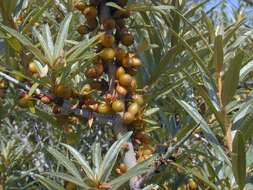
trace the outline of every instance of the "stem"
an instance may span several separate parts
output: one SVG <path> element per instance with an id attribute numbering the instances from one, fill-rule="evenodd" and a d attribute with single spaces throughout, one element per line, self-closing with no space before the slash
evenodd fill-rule
<path id="1" fill-rule="evenodd" d="M 223 85 L 221 76 L 220 72 L 217 73 L 218 87 L 218 95 L 220 102 L 221 106 L 221 110 L 222 120 L 223 118 L 225 128 L 227 129 L 225 133 L 225 139 L 227 146 L 227 147 L 231 153 L 232 151 L 232 139 L 231 132 L 232 124 L 230 123 L 228 123 L 227 114 L 225 108 L 225 106 L 222 99 L 222 91 Z"/>
<path id="2" fill-rule="evenodd" d="M 3 171 L 2 175 L 1 184 L 1 190 L 5 190 L 5 185 L 6 175 L 6 171 L 4 166 L 2 173 Z"/>

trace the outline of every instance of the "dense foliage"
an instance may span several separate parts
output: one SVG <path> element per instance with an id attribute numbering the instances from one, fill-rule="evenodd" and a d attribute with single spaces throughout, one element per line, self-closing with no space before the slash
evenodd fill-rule
<path id="1" fill-rule="evenodd" d="M 253 4 L 252 0 L 238 1 L 222 0 L 218 1 L 190 0 L 68 0 L 0 0 L 0 175 L 0 190 L 30 190 L 34 189 L 71 190 L 127 189 L 136 190 L 151 190 L 155 189 L 170 190 L 195 189 L 249 190 L 253 189 L 253 124 L 253 106 L 252 75 L 253 67 L 252 46 L 253 26 L 251 13 Z"/>

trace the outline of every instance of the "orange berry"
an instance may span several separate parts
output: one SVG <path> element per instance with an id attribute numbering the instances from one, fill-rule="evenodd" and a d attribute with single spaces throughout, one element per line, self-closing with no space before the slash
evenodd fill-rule
<path id="1" fill-rule="evenodd" d="M 134 116 L 131 112 L 125 112 L 123 116 L 123 121 L 125 124 L 129 124 L 134 121 L 135 117 Z"/>
<path id="2" fill-rule="evenodd" d="M 134 38 L 131 34 L 125 33 L 121 36 L 121 43 L 126 46 L 131 46 L 134 42 Z"/>
<path id="3" fill-rule="evenodd" d="M 16 79 L 20 82 L 24 82 L 25 81 L 25 77 L 24 79 L 23 77 L 19 75 L 16 75 L 14 76 L 15 78 Z"/>
<path id="4" fill-rule="evenodd" d="M 108 18 L 103 21 L 103 26 L 104 30 L 110 30 L 114 29 L 116 24 L 114 19 L 112 18 Z"/>
<path id="5" fill-rule="evenodd" d="M 138 58 L 137 57 L 133 57 L 132 60 L 132 66 L 136 67 L 140 67 L 142 65 L 142 61 Z"/>
<path id="6" fill-rule="evenodd" d="M 112 105 L 112 109 L 116 112 L 123 112 L 125 109 L 125 103 L 124 102 L 120 100 L 115 100 L 117 101 L 114 101 Z"/>
<path id="7" fill-rule="evenodd" d="M 55 91 L 55 95 L 59 97 L 68 99 L 69 98 L 72 96 L 72 89 L 68 87 L 63 85 L 59 85 L 56 89 Z"/>
<path id="8" fill-rule="evenodd" d="M 120 169 L 121 173 L 126 173 L 127 169 L 125 164 L 123 163 L 120 164 Z"/>
<path id="9" fill-rule="evenodd" d="M 29 72 L 34 73 L 38 73 L 38 71 L 36 67 L 34 62 L 33 61 L 28 64 L 28 68 Z"/>
<path id="10" fill-rule="evenodd" d="M 124 57 L 122 60 L 122 65 L 127 68 L 131 67 L 132 65 L 132 58 L 128 57 Z"/>
<path id="11" fill-rule="evenodd" d="M 94 19 L 88 19 L 87 22 L 88 27 L 90 30 L 94 30 L 98 25 L 98 22 L 96 18 Z"/>
<path id="12" fill-rule="evenodd" d="M 74 5 L 76 6 L 74 7 L 81 11 L 83 11 L 87 5 L 85 4 L 87 3 L 82 2 L 78 2 Z"/>
<path id="13" fill-rule="evenodd" d="M 127 93 L 127 88 L 126 90 L 123 86 L 117 85 L 116 88 L 116 92 L 117 90 L 118 94 L 123 95 L 125 96 Z"/>
<path id="14" fill-rule="evenodd" d="M 125 74 L 126 73 L 124 68 L 121 66 L 122 67 L 118 67 L 116 71 L 116 78 L 118 78 L 119 79 L 121 75 Z"/>
<path id="15" fill-rule="evenodd" d="M 7 89 L 9 85 L 8 86 L 8 81 L 6 80 L 2 80 L 0 83 L 0 88 L 3 89 Z"/>
<path id="16" fill-rule="evenodd" d="M 136 79 L 132 78 L 131 84 L 130 85 L 128 89 L 132 92 L 135 92 L 137 87 L 137 83 Z"/>
<path id="17" fill-rule="evenodd" d="M 137 104 L 142 105 L 144 102 L 143 96 L 138 94 L 135 94 L 133 97 L 133 101 L 139 103 Z"/>
<path id="18" fill-rule="evenodd" d="M 18 105 L 22 108 L 28 108 L 29 106 L 29 102 L 30 96 L 29 98 L 28 94 L 23 94 L 19 100 L 18 101 Z"/>
<path id="19" fill-rule="evenodd" d="M 128 112 L 133 113 L 131 114 L 136 115 L 139 111 L 140 109 L 138 103 L 132 103 L 128 108 Z"/>
<path id="20" fill-rule="evenodd" d="M 77 29 L 78 33 L 83 35 L 89 33 L 89 28 L 88 27 L 84 25 L 80 25 Z"/>
<path id="21" fill-rule="evenodd" d="M 100 103 L 98 106 L 98 112 L 102 114 L 104 114 L 108 113 L 111 109 L 111 108 L 110 104 L 106 103 Z"/>
<path id="22" fill-rule="evenodd" d="M 113 43 L 114 45 L 115 40 L 114 36 L 111 34 L 105 34 L 101 36 L 100 41 L 101 39 L 101 44 L 105 47 L 110 48 L 108 47 L 112 47 Z"/>
<path id="23" fill-rule="evenodd" d="M 88 6 L 82 11 L 84 12 L 82 12 L 84 16 L 88 19 L 95 19 L 98 14 L 98 10 L 93 6 Z"/>
<path id="24" fill-rule="evenodd" d="M 120 75 L 120 76 L 119 80 L 121 85 L 127 87 L 129 87 L 131 85 L 132 81 L 132 76 L 128 74 L 124 74 Z"/>
<path id="25" fill-rule="evenodd" d="M 126 57 L 127 54 L 125 50 L 121 48 L 116 48 L 115 50 L 116 58 L 118 61 L 122 61 L 124 57 Z"/>
<path id="26" fill-rule="evenodd" d="M 191 180 L 190 179 L 189 183 L 188 183 L 191 190 L 196 190 L 197 189 L 197 185 L 195 181 Z"/>
<path id="27" fill-rule="evenodd" d="M 105 48 L 101 51 L 100 56 L 101 57 L 103 58 L 101 59 L 108 60 L 113 60 L 115 56 L 115 51 L 111 48 Z"/>
<path id="28" fill-rule="evenodd" d="M 41 99 L 41 102 L 45 104 L 50 104 L 51 103 L 51 99 L 49 97 L 45 96 L 44 95 Z"/>

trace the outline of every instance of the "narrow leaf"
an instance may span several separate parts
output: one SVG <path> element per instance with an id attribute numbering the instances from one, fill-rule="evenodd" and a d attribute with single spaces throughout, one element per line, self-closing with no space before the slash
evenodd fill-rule
<path id="1" fill-rule="evenodd" d="M 244 56 L 244 52 L 240 50 L 232 60 L 228 70 L 226 72 L 223 79 L 222 98 L 223 104 L 226 105 L 230 102 L 236 91 L 238 85 L 239 79 L 239 75 L 242 61 Z"/>
<path id="2" fill-rule="evenodd" d="M 219 73 L 221 72 L 223 65 L 224 56 L 223 54 L 223 50 L 222 35 L 219 35 L 215 37 L 214 48 L 214 59 L 213 57 L 215 68 L 216 66 L 216 72 Z"/>
<path id="3" fill-rule="evenodd" d="M 67 181 L 75 184 L 88 190 L 89 189 L 91 188 L 81 180 L 74 177 L 68 174 L 64 173 L 47 172 L 45 174 L 55 177 L 63 179 L 65 181 Z"/>
<path id="4" fill-rule="evenodd" d="M 87 175 L 91 180 L 95 180 L 95 177 L 88 163 L 82 155 L 75 149 L 69 145 L 65 144 L 62 143 L 62 145 L 68 149 L 76 160 L 78 161 L 78 164 L 80 164 Z"/>
<path id="5" fill-rule="evenodd" d="M 52 180 L 50 179 L 48 179 L 42 176 L 36 174 L 35 176 L 37 180 L 50 190 L 65 190 L 65 188 L 64 188 Z"/>
<path id="6" fill-rule="evenodd" d="M 115 142 L 110 148 L 106 154 L 102 163 L 101 166 L 99 173 L 98 178 L 100 181 L 106 182 L 108 178 L 111 174 L 112 168 L 113 168 L 115 163 L 117 159 L 117 157 L 121 149 L 121 148 L 129 138 L 132 134 L 132 132 L 128 132 L 120 139 Z"/>
<path id="7" fill-rule="evenodd" d="M 22 31 L 23 34 L 27 32 L 34 24 L 39 18 L 46 9 L 50 7 L 50 5 L 55 1 L 53 0 L 48 0 L 40 10 L 39 8 L 39 10 L 31 19 L 25 26 Z"/>
<path id="8" fill-rule="evenodd" d="M 244 187 L 246 182 L 246 155 L 245 144 L 243 136 L 241 132 L 239 131 L 238 130 L 234 138 L 233 143 L 232 162 L 232 168 L 234 175 L 236 181 L 239 186 L 240 190 L 243 190 Z"/>
<path id="9" fill-rule="evenodd" d="M 69 160 L 61 153 L 54 149 L 50 147 L 49 146 L 48 152 L 54 156 L 67 170 L 68 168 L 68 170 L 72 175 L 81 180 L 82 178 L 75 165 Z"/>
<path id="10" fill-rule="evenodd" d="M 59 57 L 60 56 L 60 52 L 63 48 L 64 47 L 64 43 L 67 38 L 69 26 L 72 16 L 72 13 L 69 13 L 64 19 L 60 26 L 60 27 L 57 37 L 55 44 L 54 54 L 53 54 L 55 59 Z"/>

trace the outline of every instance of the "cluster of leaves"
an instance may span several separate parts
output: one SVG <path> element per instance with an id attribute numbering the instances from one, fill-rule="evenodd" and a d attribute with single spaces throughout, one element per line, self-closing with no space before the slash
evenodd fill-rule
<path id="1" fill-rule="evenodd" d="M 192 179 L 198 184 L 198 189 L 252 189 L 252 156 L 253 152 L 252 133 L 252 91 L 251 80 L 253 67 L 252 60 L 252 27 L 250 9 L 251 1 L 241 1 L 234 7 L 227 1 L 219 1 L 211 8 L 207 1 L 143 0 L 141 1 L 130 1 L 127 7 L 135 13 L 130 19 L 129 26 L 139 45 L 137 48 L 144 65 L 140 70 L 136 78 L 140 87 L 149 86 L 144 101 L 154 108 L 146 112 L 148 126 L 145 130 L 152 140 L 158 154 L 163 154 L 171 144 L 185 136 L 186 133 L 197 125 L 199 127 L 185 144 L 169 158 L 173 160 L 160 166 L 150 182 L 158 185 L 162 189 L 185 187 L 190 188 L 187 180 Z M 109 148 L 113 141 L 111 128 L 107 127 L 103 128 L 98 123 L 90 130 L 86 124 L 72 124 L 73 133 L 67 139 L 74 139 L 75 148 L 65 144 L 59 145 L 60 152 L 54 148 L 45 149 L 48 145 L 59 144 L 67 136 L 62 137 L 64 130 L 49 113 L 50 108 L 39 103 L 31 106 L 29 110 L 16 109 L 18 94 L 24 91 L 11 84 L 5 92 L 5 99 L 0 100 L 0 127 L 1 137 L 8 136 L 15 141 L 5 139 L 1 141 L 0 173 L 2 189 L 43 189 L 40 183 L 49 189 L 64 189 L 62 184 L 67 181 L 86 189 L 101 189 L 105 188 L 118 189 L 129 189 L 127 185 L 122 187 L 131 177 L 145 173 L 151 169 L 148 167 L 155 157 L 146 160 L 140 163 L 119 178 L 113 171 L 114 164 L 120 162 L 117 158 L 121 147 L 127 141 L 131 132 L 116 142 Z M 38 1 L 14 0 L 1 3 L 2 21 L 0 25 L 1 49 L 0 71 L 19 76 L 34 82 L 29 94 L 31 95 L 39 85 L 50 87 L 56 84 L 51 83 L 53 77 L 59 77 L 58 84 L 65 84 L 79 90 L 85 82 L 84 69 L 88 67 L 95 55 L 89 47 L 100 37 L 96 35 L 90 39 L 79 35 L 76 29 L 82 17 L 79 13 L 74 11 L 72 1 L 58 1 L 48 0 L 45 4 Z M 41 78 L 36 78 L 25 71 L 24 64 L 33 59 Z M 29 160 L 37 158 L 38 152 L 48 158 L 38 166 Z M 30 145 L 20 146 L 20 137 L 25 137 Z M 37 22 L 48 23 L 40 27 L 41 32 L 33 25 Z M 93 143 L 95 136 L 101 144 Z M 21 25 L 16 23 L 20 18 L 23 18 Z M 79 152 L 87 153 L 84 158 Z M 23 153 L 29 149 L 29 156 Z M 103 160 L 101 152 L 106 152 Z M 50 172 L 40 171 L 40 167 Z M 76 163 L 81 166 L 80 170 L 76 167 Z M 18 131 L 13 125 L 21 127 Z M 56 160 L 65 167 L 60 167 Z M 56 159 L 51 159 L 49 153 Z M 67 62 L 67 66 L 60 64 Z M 37 172 L 33 171 L 36 165 Z M 154 185 L 146 187 L 151 189 Z M 59 18 L 63 23 L 58 23 Z M 100 135 L 102 129 L 104 134 Z M 37 121 L 39 117 L 42 121 Z"/>

